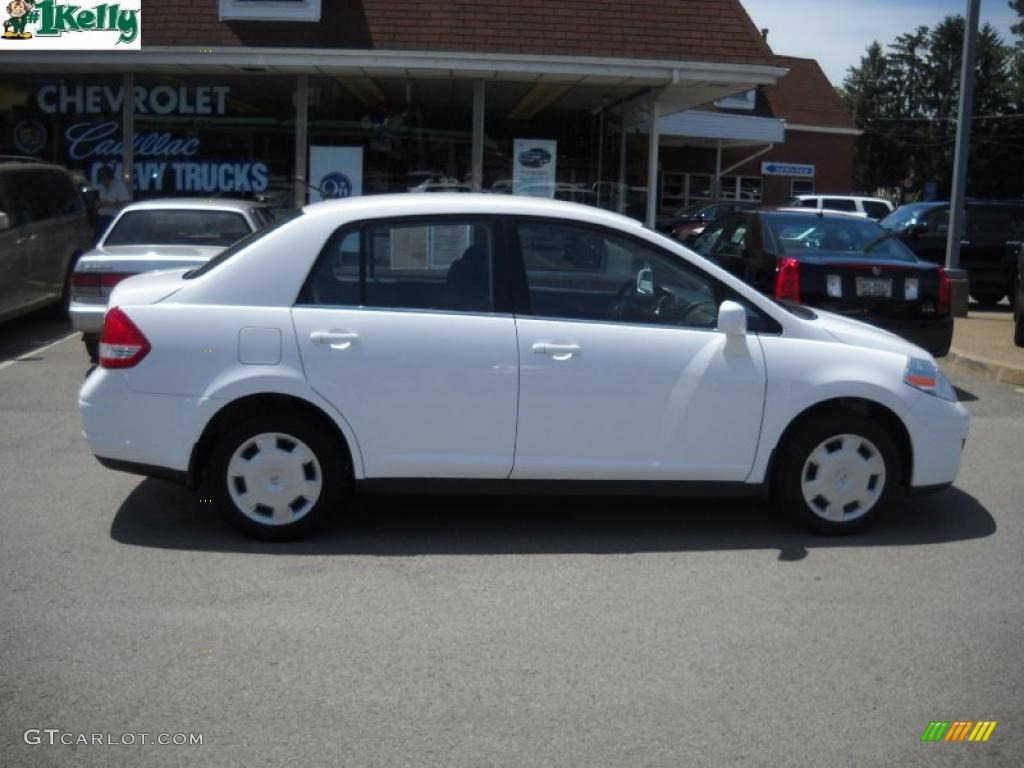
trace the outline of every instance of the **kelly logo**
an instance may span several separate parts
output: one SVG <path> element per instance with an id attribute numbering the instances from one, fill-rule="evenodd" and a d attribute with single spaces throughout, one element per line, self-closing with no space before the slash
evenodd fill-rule
<path id="1" fill-rule="evenodd" d="M 939 741 L 956 742 L 987 742 L 998 721 L 930 721 L 920 739 L 923 742 L 935 742 Z"/>
<path id="2" fill-rule="evenodd" d="M 84 4 L 63 3 L 58 0 L 11 0 L 6 7 L 7 17 L 3 24 L 3 40 L 18 40 L 19 46 L 32 49 L 67 50 L 101 50 L 119 47 L 136 50 L 141 47 L 141 0 Z"/>

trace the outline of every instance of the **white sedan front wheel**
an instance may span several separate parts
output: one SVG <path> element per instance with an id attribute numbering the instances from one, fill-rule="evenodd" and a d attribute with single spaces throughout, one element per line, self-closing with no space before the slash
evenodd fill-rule
<path id="1" fill-rule="evenodd" d="M 803 527 L 822 533 L 846 533 L 862 529 L 875 520 L 891 499 L 900 473 L 898 454 L 890 437 L 880 425 L 865 415 L 837 412 L 808 420 L 798 427 L 782 448 L 777 483 L 779 501 L 788 516 Z"/>

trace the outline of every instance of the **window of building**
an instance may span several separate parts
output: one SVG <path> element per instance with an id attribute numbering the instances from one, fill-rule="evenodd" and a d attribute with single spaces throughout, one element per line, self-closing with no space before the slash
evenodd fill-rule
<path id="1" fill-rule="evenodd" d="M 254 20 L 277 21 L 314 22 L 321 21 L 321 0 L 219 0 L 220 20 Z"/>
<path id="2" fill-rule="evenodd" d="M 795 179 L 791 181 L 791 193 L 794 197 L 799 195 L 814 194 L 814 184 L 813 180 L 799 179 Z"/>

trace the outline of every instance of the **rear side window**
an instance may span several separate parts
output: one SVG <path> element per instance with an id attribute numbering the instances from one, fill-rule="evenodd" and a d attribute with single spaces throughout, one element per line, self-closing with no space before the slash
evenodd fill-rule
<path id="1" fill-rule="evenodd" d="M 878 220 L 882 219 L 890 213 L 889 208 L 883 203 L 875 201 L 863 201 L 863 206 L 865 211 L 870 218 Z"/>
<path id="2" fill-rule="evenodd" d="M 825 198 L 822 203 L 822 207 L 828 210 L 848 212 L 857 212 L 856 201 L 850 199 L 838 198 Z"/>
<path id="3" fill-rule="evenodd" d="M 11 201 L 11 205 L 17 224 L 25 224 L 46 219 L 51 216 L 51 208 L 49 200 L 49 191 L 47 183 L 47 173 L 43 171 L 20 170 L 10 173 L 6 178 L 8 183 L 7 187 Z"/>
<path id="4" fill-rule="evenodd" d="M 799 206 L 805 208 L 816 209 L 818 208 L 819 200 L 815 198 L 802 199 L 804 200 L 799 201 Z"/>
<path id="5" fill-rule="evenodd" d="M 370 223 L 340 230 L 329 238 L 306 284 L 300 301 L 305 304 L 486 312 L 494 311 L 494 232 L 490 222 L 445 219 L 436 221 L 406 221 Z"/>
<path id="6" fill-rule="evenodd" d="M 54 170 L 44 172 L 50 192 L 49 197 L 49 215 L 54 216 L 61 216 L 74 214 L 82 210 L 84 206 L 82 199 L 72 180 L 67 174 Z"/>

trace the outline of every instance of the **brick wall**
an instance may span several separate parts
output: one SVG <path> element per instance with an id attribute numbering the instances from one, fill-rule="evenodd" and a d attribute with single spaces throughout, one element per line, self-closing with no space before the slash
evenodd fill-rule
<path id="1" fill-rule="evenodd" d="M 218 22 L 219 0 L 145 0 L 142 37 L 143 46 L 250 46 L 482 52 L 716 61 L 738 63 L 771 63 L 772 53 L 737 0 L 519 0 L 515 2 L 483 0 L 324 0 L 320 23 L 232 21 Z"/>
<path id="2" fill-rule="evenodd" d="M 848 135 L 790 131 L 782 145 L 729 173 L 728 176 L 746 176 L 761 177 L 761 163 L 770 160 L 815 165 L 814 191 L 818 193 L 850 194 L 853 190 L 853 162 L 855 137 Z M 714 150 L 665 147 L 661 153 L 661 171 L 714 174 L 715 156 Z M 791 195 L 791 177 L 763 176 L 762 196 L 764 204 L 773 205 L 784 203 Z M 728 167 L 756 151 L 757 147 L 723 151 L 723 168 Z"/>

